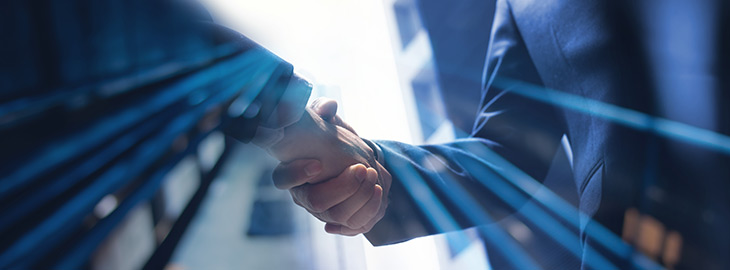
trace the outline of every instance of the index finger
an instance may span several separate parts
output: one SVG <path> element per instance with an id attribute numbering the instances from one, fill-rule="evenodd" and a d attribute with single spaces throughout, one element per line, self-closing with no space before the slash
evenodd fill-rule
<path id="1" fill-rule="evenodd" d="M 322 167 L 320 162 L 315 159 L 301 159 L 286 163 L 280 163 L 275 169 L 272 176 L 275 186 L 279 189 L 289 189 L 307 183 L 312 180 L 322 172 Z"/>
<path id="2" fill-rule="evenodd" d="M 303 204 L 305 208 L 315 213 L 321 213 L 342 202 L 351 196 L 357 191 L 361 184 L 365 180 L 367 173 L 367 168 L 362 164 L 355 164 L 345 169 L 339 176 L 323 182 L 294 188 L 290 190 L 294 198 Z"/>

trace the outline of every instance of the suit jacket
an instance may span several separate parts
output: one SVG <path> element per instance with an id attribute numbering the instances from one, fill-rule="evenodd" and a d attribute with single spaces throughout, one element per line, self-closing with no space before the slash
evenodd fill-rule
<path id="1" fill-rule="evenodd" d="M 179 160 L 195 151 L 200 140 L 214 129 L 222 129 L 229 135 L 243 141 L 251 140 L 259 127 L 275 130 L 297 121 L 303 111 L 311 90 L 309 84 L 296 76 L 291 65 L 238 33 L 212 23 L 206 11 L 192 1 L 140 0 L 63 1 L 11 1 L 0 2 L 3 43 L 0 47 L 0 214 L 0 269 L 81 269 L 99 245 L 136 204 L 151 200 L 160 189 L 162 178 Z M 113 212 L 89 224 L 95 205 L 111 193 L 120 202 Z M 147 267 L 162 268 L 169 247 L 166 243 L 151 259 Z M 206 191 L 208 179 L 218 169 L 201 169 L 200 193 Z M 174 245 L 176 234 L 171 232 L 165 242 Z M 186 213 L 175 224 L 185 224 L 190 217 Z M 189 205 L 196 205 L 193 198 Z"/>
<path id="2" fill-rule="evenodd" d="M 728 224 L 730 214 L 728 157 L 715 150 L 657 135 L 649 124 L 640 128 L 627 126 L 587 113 L 563 108 L 515 94 L 509 89 L 519 81 L 618 106 L 639 112 L 727 134 L 730 112 L 721 105 L 728 96 L 728 22 L 721 14 L 728 11 L 728 4 L 720 1 L 702 1 L 690 3 L 679 1 L 640 1 L 500 0 L 497 4 L 483 80 L 481 105 L 471 138 L 441 145 L 414 146 L 390 141 L 378 141 L 386 167 L 394 176 L 390 208 L 384 219 L 366 237 L 375 244 L 393 243 L 424 235 L 489 223 L 522 208 L 532 195 L 512 185 L 504 189 L 495 187 L 505 182 L 503 170 L 494 160 L 502 157 L 538 182 L 544 178 L 564 134 L 571 145 L 574 179 L 579 198 L 578 208 L 582 214 L 578 224 L 583 268 L 639 268 L 647 266 L 636 260 L 635 254 L 642 254 L 666 266 L 711 269 L 730 268 L 730 235 L 722 227 Z M 610 247 L 602 237 L 595 237 L 604 229 L 625 239 L 620 248 Z M 551 233 L 552 228 L 533 219 L 534 225 Z M 512 251 L 490 252 L 490 256 L 508 256 Z M 657 240 L 640 240 L 653 234 Z"/>

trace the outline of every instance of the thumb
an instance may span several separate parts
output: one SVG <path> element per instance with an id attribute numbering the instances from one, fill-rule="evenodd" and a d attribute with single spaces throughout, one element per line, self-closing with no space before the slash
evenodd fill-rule
<path id="1" fill-rule="evenodd" d="M 343 121 L 341 117 L 337 115 L 338 104 L 335 100 L 327 98 L 321 97 L 314 100 L 310 106 L 310 108 L 324 120 L 330 123 L 344 128 L 356 135 L 358 135 L 356 131 L 350 125 Z"/>
<path id="2" fill-rule="evenodd" d="M 315 100 L 311 105 L 311 107 L 320 117 L 326 121 L 330 122 L 336 115 L 338 107 L 337 101 L 328 98 L 320 97 Z"/>

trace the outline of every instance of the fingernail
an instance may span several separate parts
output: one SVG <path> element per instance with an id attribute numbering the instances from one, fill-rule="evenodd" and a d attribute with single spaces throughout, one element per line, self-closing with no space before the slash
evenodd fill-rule
<path id="1" fill-rule="evenodd" d="M 318 162 L 311 162 L 309 165 L 305 166 L 304 170 L 307 176 L 311 177 L 312 176 L 318 175 L 321 172 L 322 168 L 320 163 Z"/>

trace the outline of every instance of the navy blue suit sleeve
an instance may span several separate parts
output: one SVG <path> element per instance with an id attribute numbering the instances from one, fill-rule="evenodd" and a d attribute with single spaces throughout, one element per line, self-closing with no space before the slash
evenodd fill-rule
<path id="1" fill-rule="evenodd" d="M 239 33 L 223 26 L 208 22 L 200 23 L 216 43 L 229 45 L 238 50 L 243 52 L 257 50 L 269 60 L 277 63 L 277 67 L 268 79 L 266 84 L 246 111 L 232 117 L 231 121 L 226 124 L 225 132 L 240 141 L 247 143 L 253 139 L 259 127 L 264 127 L 274 129 L 282 128 L 292 124 L 300 118 L 311 92 L 311 85 L 305 80 L 293 73 L 293 66 L 246 37 Z"/>
<path id="2" fill-rule="evenodd" d="M 564 126 L 554 107 L 513 94 L 509 90 L 495 87 L 491 82 L 498 77 L 506 77 L 540 85 L 542 82 L 515 24 L 507 1 L 498 1 L 484 74 L 481 104 L 472 133 L 472 138 L 446 144 L 417 146 L 388 141 L 377 141 L 382 150 L 386 169 L 393 175 L 393 182 L 389 196 L 391 203 L 385 217 L 366 236 L 374 244 L 388 244 L 406 240 L 419 236 L 475 226 L 498 219 L 515 211 L 514 202 L 510 204 L 498 199 L 485 184 L 489 181 L 501 181 L 493 177 L 494 166 L 475 149 L 488 148 L 539 181 L 544 178 L 564 132 Z"/>
<path id="3" fill-rule="evenodd" d="M 201 3 L 195 1 L 187 3 L 181 3 L 176 7 L 181 10 L 185 20 L 194 23 L 191 27 L 198 31 L 200 36 L 217 46 L 224 47 L 243 53 L 257 51 L 264 58 L 263 62 L 276 62 L 276 67 L 266 80 L 265 86 L 256 95 L 254 99 L 244 112 L 228 113 L 231 118 L 225 125 L 224 131 L 232 137 L 240 141 L 247 143 L 254 139 L 260 127 L 271 129 L 278 129 L 292 124 L 300 118 L 311 92 L 311 85 L 305 80 L 294 74 L 292 65 L 239 32 L 215 23 L 214 19 Z"/>

